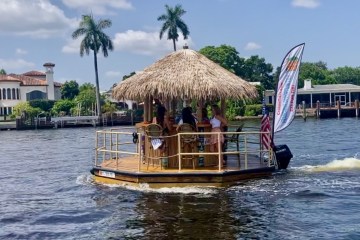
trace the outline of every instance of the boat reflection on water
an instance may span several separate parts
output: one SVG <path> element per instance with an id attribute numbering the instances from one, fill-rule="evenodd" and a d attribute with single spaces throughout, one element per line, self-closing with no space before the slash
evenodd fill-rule
<path id="1" fill-rule="evenodd" d="M 262 217 L 251 209 L 242 207 L 240 203 L 233 199 L 225 192 L 220 192 L 214 191 L 214 193 L 202 194 L 172 194 L 146 193 L 139 197 L 134 210 L 136 214 L 125 222 L 128 229 L 132 229 L 132 237 L 134 237 L 134 232 L 137 232 L 136 237 L 152 239 L 155 235 L 157 239 L 235 239 L 242 236 L 253 237 L 259 236 L 257 229 L 265 229 L 267 225 L 253 227 L 253 217 L 260 218 Z"/>

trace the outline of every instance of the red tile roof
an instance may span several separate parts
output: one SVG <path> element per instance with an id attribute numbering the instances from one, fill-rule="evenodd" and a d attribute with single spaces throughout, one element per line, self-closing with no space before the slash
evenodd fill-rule
<path id="1" fill-rule="evenodd" d="M 29 76 L 41 76 L 46 77 L 46 74 L 42 72 L 38 71 L 31 71 L 27 72 L 20 75 Z"/>
<path id="2" fill-rule="evenodd" d="M 0 81 L 17 81 L 21 82 L 22 81 L 18 79 L 9 75 L 0 75 Z"/>
<path id="3" fill-rule="evenodd" d="M 33 86 L 44 86 L 48 85 L 46 81 L 32 77 L 27 76 L 23 75 L 10 74 L 9 76 L 16 78 L 22 82 L 21 86 L 22 85 Z"/>
<path id="4" fill-rule="evenodd" d="M 46 74 L 42 72 L 36 71 L 30 71 L 20 75 L 16 74 L 0 75 L 0 81 L 16 81 L 20 82 L 20 85 L 27 86 L 46 86 L 48 85 L 46 79 Z M 54 86 L 56 87 L 60 87 L 64 84 L 58 82 L 54 82 Z"/>

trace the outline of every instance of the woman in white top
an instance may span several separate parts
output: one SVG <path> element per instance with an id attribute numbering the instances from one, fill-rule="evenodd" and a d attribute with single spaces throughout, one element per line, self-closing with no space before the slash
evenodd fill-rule
<path id="1" fill-rule="evenodd" d="M 212 105 L 212 112 L 213 116 L 210 120 L 210 124 L 212 125 L 212 130 L 210 131 L 215 133 L 218 132 L 222 132 L 222 127 L 227 126 L 228 122 L 227 121 L 221 114 L 220 107 L 219 109 L 218 105 Z M 218 134 L 213 134 L 211 135 L 210 144 L 210 151 L 213 152 L 218 152 L 218 145 L 219 147 L 218 140 Z M 222 148 L 222 144 L 224 143 L 224 138 L 223 134 L 220 134 L 220 148 Z M 224 162 L 223 160 L 223 164 L 227 164 Z"/>

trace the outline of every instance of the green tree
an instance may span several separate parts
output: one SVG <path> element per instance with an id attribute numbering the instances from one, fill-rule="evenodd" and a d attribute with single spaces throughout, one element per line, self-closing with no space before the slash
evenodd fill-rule
<path id="1" fill-rule="evenodd" d="M 42 110 L 39 108 L 35 108 L 31 106 L 30 106 L 29 102 L 21 102 L 16 105 L 13 110 L 13 115 L 17 116 L 21 116 L 25 115 L 30 118 L 36 117 Z"/>
<path id="2" fill-rule="evenodd" d="M 310 79 L 312 80 L 312 84 L 319 85 L 329 84 L 333 84 L 337 83 L 334 77 L 332 76 L 331 76 L 330 72 L 327 68 L 326 63 L 325 63 L 321 61 L 313 63 L 309 62 L 305 62 L 301 63 L 300 68 L 299 77 L 299 81 L 298 86 L 303 88 L 304 84 L 304 80 Z"/>
<path id="3" fill-rule="evenodd" d="M 91 89 L 92 90 L 95 92 L 96 92 L 96 89 L 94 85 L 90 83 L 85 83 L 79 86 L 79 93 L 85 90 Z"/>
<path id="4" fill-rule="evenodd" d="M 78 83 L 74 80 L 70 80 L 72 81 L 67 81 L 62 85 L 60 89 L 61 93 L 62 100 L 63 99 L 70 99 L 70 100 L 75 98 L 79 93 L 79 87 Z"/>
<path id="5" fill-rule="evenodd" d="M 214 62 L 217 63 L 224 68 L 239 76 L 243 75 L 242 70 L 242 68 L 244 64 L 244 58 L 242 58 L 237 54 L 239 54 L 237 50 L 233 47 L 228 45 L 220 45 L 219 47 L 211 46 L 207 46 L 201 49 L 200 50 L 199 52 Z"/>
<path id="6" fill-rule="evenodd" d="M 266 63 L 264 58 L 260 58 L 260 57 L 256 55 L 249 58 L 248 58 L 244 61 L 244 65 L 242 67 L 241 73 L 243 78 L 250 82 L 260 82 L 264 89 L 272 89 L 274 84 L 273 81 L 273 76 L 272 74 L 273 68 L 272 64 L 268 63 Z"/>
<path id="7" fill-rule="evenodd" d="M 84 115 L 91 115 L 92 111 L 93 108 L 97 99 L 96 100 L 95 93 L 96 91 L 94 87 L 90 84 L 85 84 L 79 87 L 81 88 L 80 92 L 75 99 L 76 103 L 81 107 L 81 114 Z"/>
<path id="8" fill-rule="evenodd" d="M 339 67 L 331 71 L 331 75 L 336 81 L 336 82 L 344 84 L 353 84 L 360 85 L 360 67 L 355 67 L 355 68 L 347 66 L 343 67 Z"/>
<path id="9" fill-rule="evenodd" d="M 52 109 L 53 114 L 58 115 L 62 112 L 63 112 L 67 115 L 70 115 L 71 111 L 71 109 L 75 107 L 76 106 L 76 102 L 74 100 L 66 99 L 63 99 L 56 101 Z"/>
<path id="10" fill-rule="evenodd" d="M 117 111 L 118 110 L 115 104 L 110 102 L 111 101 L 106 101 L 103 108 L 103 113 L 107 113 L 111 114 Z"/>
<path id="11" fill-rule="evenodd" d="M 171 39 L 173 42 L 174 51 L 176 51 L 176 43 L 174 42 L 178 41 L 179 34 L 178 33 L 178 29 L 180 29 L 185 40 L 186 39 L 190 33 L 187 26 L 181 18 L 181 16 L 185 14 L 186 12 L 187 11 L 183 10 L 181 5 L 176 5 L 175 8 L 170 7 L 167 5 L 165 5 L 166 10 L 166 14 L 159 16 L 157 20 L 159 21 L 163 21 L 164 22 L 161 28 L 159 36 L 161 40 L 163 35 L 167 30 L 167 36 L 169 41 Z"/>
<path id="12" fill-rule="evenodd" d="M 45 112 L 50 112 L 55 103 L 55 101 L 54 100 L 40 99 L 35 99 L 37 100 L 33 100 L 29 101 L 30 106 L 36 108 L 38 108 Z"/>
<path id="13" fill-rule="evenodd" d="M 101 118 L 101 106 L 100 97 L 99 82 L 97 60 L 97 54 L 101 48 L 102 51 L 105 58 L 108 56 L 108 50 L 113 51 L 113 44 L 109 36 L 104 33 L 103 30 L 111 26 L 112 24 L 111 20 L 106 19 L 104 20 L 101 19 L 96 23 L 92 15 L 83 15 L 78 29 L 75 30 L 72 35 L 73 38 L 76 39 L 84 35 L 83 39 L 80 46 L 80 56 L 82 57 L 85 52 L 88 56 L 92 49 L 94 56 L 95 77 L 96 89 L 96 94 L 97 112 Z"/>

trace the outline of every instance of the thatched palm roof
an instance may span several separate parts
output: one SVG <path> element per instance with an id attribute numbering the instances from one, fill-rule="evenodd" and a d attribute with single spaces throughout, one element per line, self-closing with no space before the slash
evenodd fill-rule
<path id="1" fill-rule="evenodd" d="M 113 93 L 114 98 L 121 99 L 142 100 L 149 96 L 157 98 L 180 98 L 199 99 L 209 100 L 223 98 L 243 99 L 248 98 L 253 98 L 257 96 L 257 92 L 255 87 L 207 58 L 201 54 L 193 50 L 187 49 L 182 49 L 168 55 L 148 67 L 141 72 L 136 74 L 129 78 L 121 82 L 114 88 Z"/>

